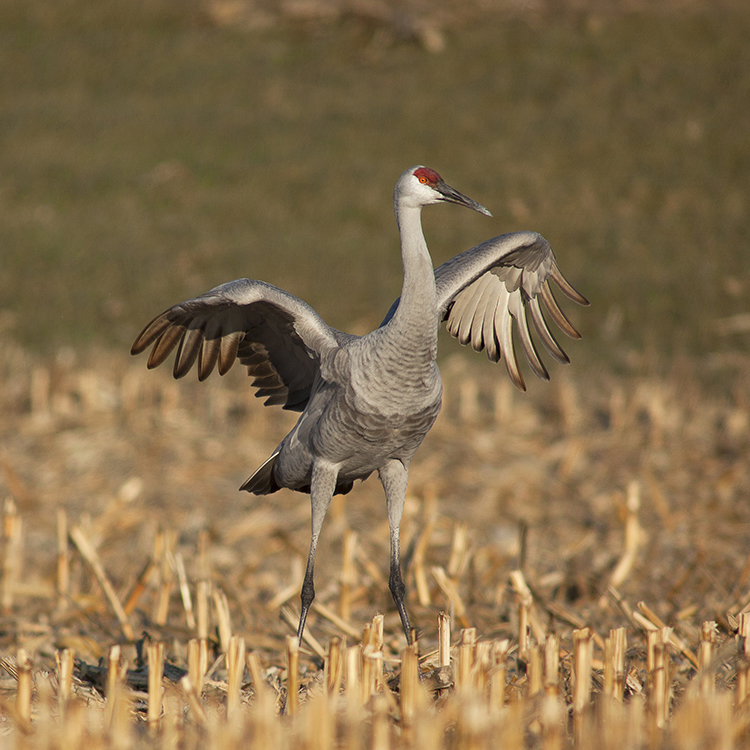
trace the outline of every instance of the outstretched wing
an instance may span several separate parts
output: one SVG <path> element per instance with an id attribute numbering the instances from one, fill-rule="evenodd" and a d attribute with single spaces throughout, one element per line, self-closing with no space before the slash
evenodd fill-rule
<path id="1" fill-rule="evenodd" d="M 568 363 L 569 359 L 555 339 L 546 322 L 540 301 L 560 329 L 571 338 L 577 339 L 581 336 L 560 309 L 552 293 L 549 281 L 554 281 L 564 295 L 581 305 L 589 305 L 588 301 L 567 282 L 560 271 L 549 243 L 536 232 L 517 232 L 493 238 L 452 258 L 435 270 L 439 319 L 447 321 L 447 330 L 463 344 L 470 343 L 475 352 L 485 349 L 490 360 L 494 362 L 504 359 L 510 378 L 519 389 L 526 390 L 516 355 L 512 331 L 514 318 L 522 348 L 532 370 L 538 377 L 548 380 L 549 375 L 532 340 L 530 322 L 544 346 L 554 359 L 561 363 Z"/>
<path id="2" fill-rule="evenodd" d="M 205 380 L 218 364 L 218 372 L 223 376 L 237 359 L 246 366 L 258 390 L 255 395 L 266 399 L 265 404 L 279 404 L 288 410 L 302 411 L 307 403 L 314 380 L 320 369 L 321 352 L 340 344 L 344 335 L 329 327 L 311 307 L 297 298 L 272 285 L 256 280 L 242 279 L 223 284 L 198 297 L 174 306 L 152 320 L 135 340 L 130 353 L 136 355 L 153 346 L 148 362 L 149 370 L 162 364 L 175 347 L 174 378 L 185 376 L 197 360 L 198 380 Z"/>

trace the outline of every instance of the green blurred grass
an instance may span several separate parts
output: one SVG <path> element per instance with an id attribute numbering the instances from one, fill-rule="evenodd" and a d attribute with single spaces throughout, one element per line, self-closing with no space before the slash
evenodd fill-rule
<path id="1" fill-rule="evenodd" d="M 750 333 L 717 338 L 715 320 L 750 309 L 750 45 L 750 14 L 717 12 L 518 19 L 447 34 L 447 50 L 438 56 L 351 22 L 334 28 L 245 33 L 206 25 L 195 8 L 162 2 L 120 5 L 111 0 L 28 3 L 8 0 L 0 5 L 0 286 L 0 322 L 9 335 L 36 348 L 89 344 L 127 348 L 144 323 L 165 307 L 232 278 L 250 276 L 278 284 L 313 304 L 333 326 L 361 331 L 376 325 L 399 290 L 401 270 L 390 200 L 394 180 L 406 166 L 425 162 L 494 212 L 492 220 L 449 206 L 425 211 L 426 232 L 436 263 L 490 236 L 515 229 L 538 229 L 552 242 L 565 273 L 593 302 L 591 310 L 573 313 L 587 340 L 574 349 L 615 365 L 640 352 L 702 355 L 749 347 Z"/>

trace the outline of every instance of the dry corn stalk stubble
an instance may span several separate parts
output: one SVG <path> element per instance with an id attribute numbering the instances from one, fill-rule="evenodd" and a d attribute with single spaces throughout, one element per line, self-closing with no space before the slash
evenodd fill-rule
<path id="1" fill-rule="evenodd" d="M 539 739 L 544 747 L 562 747 L 570 731 L 574 747 L 630 748 L 649 735 L 649 747 L 691 748 L 697 740 L 719 748 L 741 747 L 748 728 L 748 715 L 741 698 L 742 682 L 738 679 L 736 689 L 704 694 L 689 687 L 683 704 L 671 712 L 663 703 L 675 658 L 669 654 L 669 632 L 648 631 L 648 662 L 631 657 L 624 667 L 646 670 L 645 701 L 631 691 L 624 705 L 614 694 L 602 693 L 592 701 L 592 636 L 587 629 L 574 631 L 572 641 L 549 635 L 544 644 L 530 643 L 530 652 L 544 653 L 545 679 L 525 677 L 515 669 L 505 642 L 477 641 L 474 629 L 463 629 L 450 651 L 456 674 L 456 690 L 434 692 L 418 673 L 440 665 L 420 662 L 416 646 L 406 647 L 401 656 L 395 696 L 383 674 L 383 660 L 376 662 L 377 676 L 364 692 L 361 675 L 368 648 L 378 647 L 378 635 L 348 649 L 345 685 L 339 701 L 338 677 L 321 684 L 315 674 L 300 676 L 299 648 L 294 635 L 287 639 L 285 711 L 273 699 L 268 679 L 253 653 L 246 659 L 253 689 L 242 680 L 245 664 L 243 639 L 233 636 L 229 668 L 217 684 L 224 685 L 220 696 L 196 688 L 188 676 L 182 677 L 182 694 L 162 686 L 164 643 L 148 644 L 149 663 L 159 670 L 148 679 L 147 713 L 151 747 L 167 747 L 173 736 L 190 746 L 207 732 L 225 747 L 240 747 L 247 737 L 273 734 L 282 747 L 332 747 L 332 738 L 339 732 L 348 737 L 348 747 L 419 747 L 424 737 L 431 737 L 435 747 L 451 747 L 458 736 L 460 747 L 495 748 L 498 736 L 506 738 L 510 746 L 533 747 Z M 135 694 L 117 686 L 117 679 L 108 683 L 106 704 L 92 699 L 90 691 L 78 680 L 66 700 L 66 710 L 55 715 L 50 702 L 37 706 L 46 683 L 22 650 L 15 659 L 17 684 L 15 704 L 2 703 L 3 712 L 12 725 L 10 731 L 26 735 L 28 746 L 52 747 L 42 729 L 57 724 L 66 737 L 80 737 L 84 723 L 93 742 L 105 744 L 116 726 L 121 729 L 115 745 L 125 748 L 139 746 L 136 736 L 122 724 L 122 705 L 137 713 Z M 607 640 L 620 646 L 605 649 L 604 673 L 620 674 L 621 635 L 614 631 Z M 340 674 L 341 642 L 332 643 L 324 669 L 328 675 Z M 559 684 L 558 664 L 572 663 L 573 681 Z M 60 654 L 56 688 L 61 693 L 68 656 Z M 745 637 L 741 635 L 734 646 L 741 658 L 745 656 Z M 574 711 L 571 728 L 563 719 L 567 702 Z M 499 699 L 495 682 L 498 674 L 504 675 Z M 114 668 L 120 656 L 114 648 L 109 662 Z M 369 632 L 378 630 L 380 623 L 377 616 Z M 449 624 L 441 614 L 443 633 Z M 505 673 L 514 673 L 506 684 Z"/>
<path id="2" fill-rule="evenodd" d="M 721 746 L 741 746 L 747 735 L 747 657 L 734 640 L 749 603 L 746 549 L 736 542 L 749 477 L 733 452 L 748 446 L 747 407 L 740 401 L 686 399 L 666 382 L 613 383 L 617 398 L 575 387 L 517 399 L 480 378 L 462 395 L 476 406 L 448 408 L 414 473 L 413 492 L 405 513 L 405 547 L 414 539 L 412 608 L 420 630 L 422 685 L 398 684 L 402 666 L 393 614 L 386 609 L 381 635 L 361 641 L 362 622 L 384 606 L 378 561 L 388 556 L 381 502 L 365 483 L 345 512 L 324 577 L 331 581 L 310 621 L 316 647 L 303 643 L 299 656 L 299 722 L 323 685 L 329 685 L 331 720 L 353 744 L 415 743 L 428 736 L 447 744 L 455 732 L 480 747 L 499 732 L 520 747 L 529 731 L 551 748 L 574 730 L 559 719 L 559 708 L 577 697 L 576 743 L 592 747 L 597 727 L 622 723 L 621 738 L 649 737 L 656 747 L 668 732 L 703 732 Z M 9 410 L 5 428 L 25 440 L 4 443 L 3 490 L 16 498 L 4 506 L 3 602 L 14 629 L 4 636 L 4 670 L 12 675 L 19 645 L 32 657 L 30 695 L 24 666 L 8 681 L 2 708 L 12 730 L 43 744 L 45 671 L 60 699 L 48 722 L 72 738 L 85 725 L 123 728 L 122 717 L 142 709 L 128 682 L 136 657 L 124 638 L 127 627 L 145 621 L 156 642 L 167 643 L 166 661 L 188 668 L 191 684 L 153 683 L 150 704 L 154 743 L 173 730 L 219 732 L 223 720 L 292 743 L 291 728 L 276 717 L 287 687 L 283 623 L 264 604 L 285 586 L 289 551 L 303 555 L 308 513 L 295 498 L 268 509 L 262 537 L 238 523 L 247 509 L 225 503 L 210 532 L 174 537 L 173 528 L 203 528 L 202 504 L 179 496 L 186 491 L 220 499 L 233 489 L 215 491 L 225 472 L 243 472 L 249 459 L 233 445 L 272 439 L 279 429 L 266 414 L 247 406 L 242 386 L 202 400 L 152 384 L 131 372 L 123 383 L 130 395 L 104 410 L 95 394 L 79 399 L 76 369 L 47 378 L 33 377 L 33 413 Z M 120 640 L 119 675 L 106 680 L 104 703 L 70 669 L 72 655 L 91 665 Z M 571 627 L 589 629 L 593 645 L 590 692 L 569 677 L 575 661 Z M 529 531 L 523 568 L 508 579 L 517 555 L 516 531 L 498 525 L 523 510 Z M 46 509 L 60 502 L 61 477 L 77 459 L 76 497 L 49 521 Z M 247 672 L 224 661 L 241 634 L 248 644 Z M 331 650 L 339 665 L 319 687 L 318 668 L 328 654 L 331 637 L 347 638 Z M 118 389 L 107 369 L 79 387 Z M 146 452 L 134 437 L 146 418 L 153 427 Z M 710 573 L 684 556 L 691 548 L 712 559 Z M 457 633 L 436 624 L 438 610 L 452 611 Z M 162 495 L 159 525 L 149 516 L 156 487 Z M 44 656 L 62 643 L 59 668 Z M 213 434 L 220 422 L 229 431 L 219 447 Z M 648 663 L 647 631 L 653 631 L 653 662 Z M 549 495 L 533 476 L 545 477 L 555 491 Z M 717 584 L 731 573 L 734 583 L 727 593 Z M 714 502 L 712 515 L 695 512 L 705 502 Z M 106 721 L 86 717 L 87 711 L 105 711 Z M 528 455 L 534 457 L 534 476 L 524 470 Z M 404 707 L 410 730 L 399 735 Z M 122 747 L 138 741 L 124 729 Z M 155 531 L 130 537 L 143 523 Z M 53 620 L 39 620 L 39 613 L 55 611 Z M 611 747 L 629 746 L 613 735 Z M 117 544 L 130 536 L 127 552 Z"/>
<path id="3" fill-rule="evenodd" d="M 390 725 L 401 726 L 400 747 L 417 747 L 417 738 L 429 735 L 449 745 L 450 729 L 454 724 L 459 736 L 475 747 L 491 747 L 499 727 L 507 737 L 522 738 L 528 731 L 540 736 L 545 747 L 559 747 L 567 731 L 561 719 L 565 702 L 572 706 L 572 737 L 575 747 L 590 747 L 599 739 L 598 720 L 609 726 L 616 723 L 625 734 L 607 737 L 609 747 L 630 747 L 635 738 L 648 734 L 655 748 L 668 737 L 673 747 L 682 747 L 681 731 L 687 748 L 697 732 L 727 748 L 747 730 L 747 649 L 750 615 L 740 614 L 735 650 L 737 669 L 734 714 L 726 712 L 733 691 L 716 692 L 706 681 L 712 668 L 711 647 L 718 637 L 716 624 L 704 623 L 699 648 L 701 673 L 694 671 L 685 642 L 674 639 L 671 628 L 646 627 L 637 635 L 646 653 L 646 662 L 626 658 L 626 629 L 613 630 L 596 657 L 604 676 L 603 694 L 591 704 L 594 633 L 587 628 L 572 631 L 572 641 L 548 633 L 541 644 L 524 628 L 525 669 L 521 668 L 521 651 L 509 659 L 508 640 L 480 641 L 475 628 L 463 628 L 452 644 L 450 617 L 442 612 L 437 619 L 438 649 L 420 661 L 416 645 L 403 651 L 395 672 L 384 672 L 384 617 L 378 614 L 366 627 L 363 642 L 348 649 L 343 706 L 346 712 L 342 719 L 337 699 L 342 671 L 341 640 L 332 640 L 323 669 L 325 682 L 320 684 L 315 671 L 306 670 L 301 681 L 299 645 L 293 636 L 287 637 L 284 711 L 291 718 L 315 711 L 319 717 L 303 719 L 316 727 L 324 723 L 328 737 L 340 721 L 354 743 L 365 741 L 361 731 L 363 718 L 372 722 L 371 747 L 390 747 Z M 245 659 L 245 639 L 230 634 L 224 672 L 212 680 L 221 687 L 219 700 L 201 688 L 206 667 L 206 641 L 194 639 L 188 643 L 188 674 L 181 678 L 182 697 L 165 700 L 165 644 L 156 642 L 146 644 L 149 665 L 146 716 L 153 741 L 166 741 L 166 726 L 176 727 L 186 736 L 203 726 L 203 731 L 223 731 L 208 719 L 219 711 L 233 727 L 238 743 L 245 731 L 257 731 L 256 722 L 282 721 L 269 715 L 268 682 L 254 654 Z M 37 738 L 32 720 L 32 664 L 24 651 L 19 652 L 15 664 L 3 663 L 17 683 L 15 704 L 2 706 L 18 732 Z M 82 699 L 88 691 L 79 681 L 72 685 L 72 652 L 64 651 L 57 654 L 57 687 L 61 709 L 56 720 L 61 723 L 83 721 Z M 111 649 L 102 727 L 114 727 L 118 714 L 117 704 L 134 705 L 121 691 L 120 647 Z M 699 688 L 690 692 L 684 709 L 672 708 L 673 681 L 680 658 Z M 519 571 L 512 572 L 508 583 L 521 594 L 517 600 L 519 622 L 523 623 L 534 598 Z M 456 684 L 446 692 L 444 681 L 436 690 L 425 676 L 448 668 Z M 645 669 L 645 683 L 636 689 L 637 679 L 625 687 L 624 674 Z M 560 691 L 559 664 L 568 664 L 572 675 Z M 253 699 L 243 708 L 250 697 L 243 679 L 246 662 L 252 677 Z M 520 705 L 536 706 L 543 701 L 540 721 L 529 720 L 536 710 L 520 710 Z M 320 747 L 311 736 L 288 735 L 305 746 Z M 285 732 L 299 732 L 282 722 L 275 729 L 283 739 Z M 705 724 L 687 718 L 686 711 L 698 711 Z M 624 708 L 615 710 L 607 701 L 621 703 L 627 697 Z M 226 606 L 222 597 L 216 597 L 218 613 Z M 656 619 L 650 609 L 641 603 L 640 609 Z M 316 695 L 329 695 L 329 701 L 316 700 Z M 182 714 L 191 716 L 187 723 L 177 718 Z M 161 594 L 158 587 L 153 595 L 157 602 Z M 647 712 L 639 696 L 645 694 Z M 734 639 L 724 637 L 724 647 Z M 729 718 L 725 725 L 716 716 Z"/>

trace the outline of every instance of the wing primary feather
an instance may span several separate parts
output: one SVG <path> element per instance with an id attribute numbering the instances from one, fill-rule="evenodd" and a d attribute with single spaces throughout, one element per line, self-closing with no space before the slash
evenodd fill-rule
<path id="1" fill-rule="evenodd" d="M 468 342 L 462 341 L 459 337 L 467 316 L 471 319 L 474 315 L 471 311 L 471 304 L 475 294 L 476 288 L 474 284 L 470 284 L 456 295 L 455 301 L 450 309 L 448 321 L 447 330 L 463 344 Z"/>
<path id="2" fill-rule="evenodd" d="M 487 283 L 488 278 L 482 277 L 467 288 L 465 292 L 467 299 L 465 308 L 461 315 L 461 320 L 458 335 L 459 342 L 463 345 L 469 344 L 471 338 L 472 324 L 477 311 L 477 304 Z"/>
<path id="3" fill-rule="evenodd" d="M 151 321 L 138 336 L 131 348 L 131 354 L 136 355 L 141 353 L 158 338 L 162 335 L 162 334 L 171 324 L 166 314 L 163 313 Z"/>
<path id="4" fill-rule="evenodd" d="M 572 286 L 562 274 L 556 263 L 553 263 L 550 270 L 550 276 L 556 283 L 563 293 L 571 300 L 583 306 L 589 306 L 590 302 L 576 290 Z"/>
<path id="5" fill-rule="evenodd" d="M 467 287 L 463 291 L 458 294 L 450 310 L 447 329 L 451 335 L 458 337 L 461 321 L 464 314 L 468 306 L 468 302 L 471 295 Z"/>
<path id="6" fill-rule="evenodd" d="M 495 333 L 495 318 L 501 294 L 497 293 L 486 310 L 483 321 L 483 336 L 486 352 L 489 360 L 496 363 L 501 357 Z"/>
<path id="7" fill-rule="evenodd" d="M 244 331 L 233 331 L 233 332 L 222 335 L 221 339 L 218 363 L 220 376 L 226 374 L 233 364 L 236 358 L 240 340 L 244 336 Z"/>
<path id="8" fill-rule="evenodd" d="M 541 311 L 538 297 L 534 297 L 528 300 L 528 305 L 534 326 L 545 348 L 555 360 L 562 364 L 569 364 L 570 361 L 567 355 L 559 345 L 548 327 Z"/>
<path id="9" fill-rule="evenodd" d="M 455 320 L 454 334 L 462 345 L 468 344 L 470 333 L 470 325 L 473 318 L 473 301 L 476 290 L 472 285 L 461 293 L 452 313 L 452 319 Z"/>
<path id="10" fill-rule="evenodd" d="M 193 321 L 186 331 L 181 340 L 176 354 L 174 363 L 173 376 L 177 379 L 184 377 L 189 371 L 193 365 L 199 353 L 203 336 L 203 322 L 199 322 Z"/>
<path id="11" fill-rule="evenodd" d="M 219 354 L 221 342 L 218 337 L 208 338 L 204 335 L 201 344 L 198 366 L 198 377 L 201 382 L 207 379 L 215 367 Z"/>
<path id="12" fill-rule="evenodd" d="M 205 326 L 204 337 L 199 362 L 199 380 L 202 381 L 209 377 L 217 362 L 220 354 L 222 331 L 222 318 L 220 314 L 209 317 Z"/>
<path id="13" fill-rule="evenodd" d="M 486 346 L 487 342 L 484 336 L 485 322 L 491 307 L 493 319 L 497 303 L 498 292 L 497 281 L 493 278 L 491 273 L 485 276 L 486 281 L 483 284 L 483 289 L 477 302 L 476 309 L 472 322 L 471 335 L 471 346 L 475 351 L 480 352 Z"/>
<path id="14" fill-rule="evenodd" d="M 163 363 L 174 348 L 182 336 L 185 330 L 184 324 L 174 323 L 167 328 L 156 342 L 149 358 L 147 365 L 148 369 L 152 369 Z"/>
<path id="15" fill-rule="evenodd" d="M 550 376 L 546 368 L 540 358 L 530 334 L 529 326 L 522 298 L 520 292 L 516 292 L 511 297 L 511 303 L 510 310 L 517 322 L 517 328 L 525 356 L 533 372 L 542 380 L 549 380 Z"/>
<path id="16" fill-rule="evenodd" d="M 548 283 L 546 281 L 541 288 L 540 294 L 548 310 L 556 323 L 564 333 L 573 339 L 580 339 L 581 335 L 567 318 L 557 304 Z"/>
<path id="17" fill-rule="evenodd" d="M 512 338 L 512 321 L 507 304 L 498 304 L 496 315 L 496 329 L 500 335 L 498 340 L 503 356 L 508 374 L 515 386 L 522 391 L 526 391 L 526 386 L 519 367 Z M 497 320 L 498 314 L 500 318 L 499 325 Z"/>

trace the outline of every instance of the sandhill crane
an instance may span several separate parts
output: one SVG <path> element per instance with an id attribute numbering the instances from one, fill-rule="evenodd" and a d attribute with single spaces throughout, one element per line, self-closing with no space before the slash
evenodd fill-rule
<path id="1" fill-rule="evenodd" d="M 465 251 L 434 270 L 421 225 L 421 208 L 441 202 L 460 204 L 491 217 L 485 207 L 448 186 L 436 171 L 419 165 L 403 172 L 394 189 L 394 208 L 401 239 L 403 282 L 401 294 L 377 329 L 361 337 L 331 329 L 309 305 L 279 288 L 257 280 L 242 279 L 225 283 L 194 299 L 175 305 L 152 320 L 134 342 L 131 354 L 139 354 L 153 344 L 147 367 L 153 368 L 163 363 L 175 346 L 174 378 L 184 377 L 196 361 L 199 381 L 208 378 L 216 365 L 223 376 L 238 358 L 253 378 L 257 397 L 301 414 L 293 429 L 240 489 L 260 496 L 288 487 L 311 495 L 311 544 L 301 594 L 301 611 L 297 635 L 301 639 L 314 594 L 313 576 L 315 556 L 322 524 L 334 493 L 349 493 L 355 481 L 377 471 L 385 493 L 390 531 L 390 588 L 409 644 L 411 635 L 400 562 L 399 530 L 405 499 L 409 464 L 440 411 L 442 387 L 436 359 L 439 324 L 445 320 L 450 333 L 477 351 L 484 349 L 492 362 L 503 359 L 514 385 L 526 390 L 513 345 L 512 330 L 515 319 L 520 344 L 533 372 L 542 379 L 550 379 L 532 340 L 527 312 L 540 341 L 555 361 L 570 362 L 546 325 L 539 300 L 562 331 L 574 339 L 581 336 L 560 310 L 549 287 L 550 278 L 568 298 L 584 306 L 589 303 L 563 278 L 548 242 L 536 232 L 502 234 Z"/>

